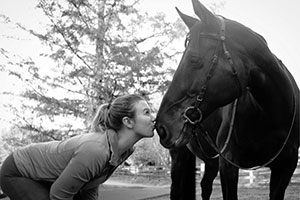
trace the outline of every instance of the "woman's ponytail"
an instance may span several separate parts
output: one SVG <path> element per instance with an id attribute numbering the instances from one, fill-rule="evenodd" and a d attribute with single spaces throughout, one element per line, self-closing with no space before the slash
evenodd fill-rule
<path id="1" fill-rule="evenodd" d="M 92 127 L 91 127 L 93 131 L 97 132 L 107 130 L 105 129 L 110 128 L 109 116 L 109 112 L 110 104 L 106 103 L 101 105 L 100 105 L 98 109 L 92 122 Z"/>

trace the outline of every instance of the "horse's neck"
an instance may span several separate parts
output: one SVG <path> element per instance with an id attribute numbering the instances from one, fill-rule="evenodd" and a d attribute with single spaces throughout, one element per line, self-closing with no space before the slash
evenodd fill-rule
<path id="1" fill-rule="evenodd" d="M 250 76 L 251 81 L 250 85 L 250 89 L 252 94 L 258 103 L 263 107 L 264 111 L 268 113 L 273 117 L 278 117 L 275 121 L 279 120 L 280 122 L 280 117 L 289 117 L 293 114 L 295 101 L 294 90 L 293 85 L 289 76 L 284 66 L 280 65 L 276 57 L 270 54 L 261 54 L 265 56 L 263 58 L 260 53 L 258 56 L 253 59 L 257 67 L 251 71 Z"/>
<path id="2" fill-rule="evenodd" d="M 293 103 L 293 87 L 290 78 L 290 74 L 287 73 L 285 68 L 273 54 L 268 47 L 266 42 L 263 37 L 256 33 L 246 27 L 242 28 L 240 24 L 232 23 L 231 30 L 232 28 L 232 37 L 235 37 L 236 46 L 241 46 L 243 47 L 242 51 L 246 54 L 250 62 L 255 65 L 249 67 L 250 70 L 250 79 L 254 80 L 251 84 L 253 93 L 256 98 L 260 101 L 264 101 L 264 99 L 269 99 L 265 102 L 273 102 L 279 106 L 281 102 L 278 101 L 278 97 L 283 101 L 285 101 L 286 106 L 291 106 Z"/>

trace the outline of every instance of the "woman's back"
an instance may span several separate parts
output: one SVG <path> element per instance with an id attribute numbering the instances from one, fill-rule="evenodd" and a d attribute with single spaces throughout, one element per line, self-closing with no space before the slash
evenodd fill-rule
<path id="1" fill-rule="evenodd" d="M 83 153 L 87 155 L 83 156 L 80 156 L 82 160 L 82 164 L 86 164 L 90 157 L 93 157 L 93 152 L 95 152 L 100 156 L 99 150 L 101 153 L 101 155 L 106 154 L 109 156 L 109 149 L 107 141 L 106 134 L 102 133 L 90 133 L 72 137 L 63 141 L 53 141 L 42 143 L 33 144 L 25 147 L 21 148 L 14 152 L 14 158 L 17 166 L 21 174 L 26 177 L 29 177 L 36 180 L 42 180 L 55 181 L 62 172 L 73 157 L 80 155 Z"/>

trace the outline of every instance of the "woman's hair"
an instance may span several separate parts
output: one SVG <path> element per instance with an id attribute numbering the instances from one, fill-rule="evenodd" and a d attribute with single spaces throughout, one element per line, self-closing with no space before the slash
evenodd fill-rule
<path id="1" fill-rule="evenodd" d="M 138 95 L 132 94 L 129 95 L 127 95 L 121 96 L 117 98 L 110 104 L 107 103 L 100 105 L 92 122 L 92 130 L 98 132 L 98 131 L 102 131 L 108 129 L 113 129 L 117 131 L 121 129 L 123 123 L 122 122 L 123 117 L 135 118 L 135 103 L 141 100 L 145 100 L 144 98 Z"/>

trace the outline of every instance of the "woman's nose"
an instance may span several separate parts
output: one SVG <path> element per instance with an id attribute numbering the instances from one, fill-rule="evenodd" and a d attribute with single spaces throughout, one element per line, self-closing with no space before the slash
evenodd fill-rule
<path id="1" fill-rule="evenodd" d="M 151 115 L 151 119 L 154 124 L 156 120 L 156 118 L 152 113 Z"/>

